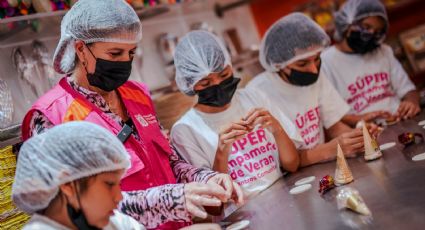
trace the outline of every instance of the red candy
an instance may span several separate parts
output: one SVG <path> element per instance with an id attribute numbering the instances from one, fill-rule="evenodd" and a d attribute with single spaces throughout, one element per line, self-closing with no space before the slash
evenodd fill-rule
<path id="1" fill-rule="evenodd" d="M 319 182 L 319 186 L 320 186 L 319 191 L 322 195 L 323 194 L 335 187 L 334 180 L 332 176 L 328 175 L 325 175 Z"/>
<path id="2" fill-rule="evenodd" d="M 407 132 L 399 135 L 398 138 L 399 142 L 404 145 L 407 146 L 417 143 L 416 138 L 417 136 L 419 142 L 423 142 L 424 140 L 423 135 L 419 133 L 415 133 Z"/>

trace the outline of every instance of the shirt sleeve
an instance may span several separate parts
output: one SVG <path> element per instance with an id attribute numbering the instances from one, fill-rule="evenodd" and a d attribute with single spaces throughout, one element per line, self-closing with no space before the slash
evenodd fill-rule
<path id="1" fill-rule="evenodd" d="M 331 66 L 336 64 L 339 63 L 332 58 L 333 57 L 335 57 L 335 52 L 329 50 L 321 53 L 321 66 L 320 70 L 323 74 L 323 75 L 327 77 L 328 81 L 332 84 L 337 91 L 338 91 L 337 83 L 335 77 L 336 79 L 336 77 L 331 70 L 332 70 L 332 67 L 335 68 L 337 67 L 333 66 Z"/>
<path id="2" fill-rule="evenodd" d="M 416 89 L 415 85 L 413 84 L 408 75 L 402 66 L 400 62 L 396 59 L 392 50 L 390 47 L 386 47 L 388 52 L 387 57 L 390 58 L 390 65 L 391 71 L 390 69 L 392 87 L 395 91 L 397 95 L 400 99 L 404 97 L 407 93 Z"/>
<path id="3" fill-rule="evenodd" d="M 123 199 L 119 205 L 119 210 L 123 213 L 133 218 L 149 229 L 157 228 L 158 226 L 167 222 L 190 222 L 191 218 L 186 208 L 184 193 L 184 184 L 169 184 L 166 185 L 155 187 L 145 190 L 129 192 L 123 192 Z"/>
<path id="4" fill-rule="evenodd" d="M 196 167 L 186 161 L 171 142 L 167 135 L 163 135 L 170 143 L 170 147 L 172 151 L 169 157 L 169 161 L 174 174 L 176 178 L 178 183 L 186 183 L 195 182 L 206 183 L 209 179 L 218 173 L 213 171 L 206 167 Z M 162 130 L 162 126 L 160 125 L 160 126 Z"/>
<path id="5" fill-rule="evenodd" d="M 213 168 L 213 162 L 209 159 L 208 159 L 204 152 L 201 148 L 198 143 L 195 143 L 195 139 L 190 129 L 187 125 L 178 124 L 173 127 L 171 134 L 171 141 L 176 150 L 181 156 L 184 159 L 188 162 L 192 163 L 195 167 Z"/>
<path id="6" fill-rule="evenodd" d="M 196 182 L 205 183 L 212 177 L 218 174 L 218 173 L 208 168 L 204 167 L 195 167 L 187 162 L 181 157 L 179 153 L 173 145 L 171 145 L 172 153 L 169 158 L 171 166 L 178 183 L 185 183 Z"/>
<path id="7" fill-rule="evenodd" d="M 344 101 L 340 95 L 329 81 L 325 75 L 322 72 L 319 78 L 320 82 L 320 91 L 319 102 L 320 110 L 323 122 L 326 129 L 330 128 L 332 126 L 342 119 L 342 117 L 348 113 L 350 109 L 349 105 Z"/>

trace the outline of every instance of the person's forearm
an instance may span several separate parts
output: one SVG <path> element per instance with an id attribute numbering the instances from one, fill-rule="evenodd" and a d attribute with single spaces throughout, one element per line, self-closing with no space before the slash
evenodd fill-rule
<path id="1" fill-rule="evenodd" d="M 362 119 L 361 116 L 357 115 L 350 114 L 352 115 L 346 115 L 340 120 L 344 123 L 351 127 L 355 127 L 358 122 Z"/>
<path id="2" fill-rule="evenodd" d="M 208 168 L 198 168 L 188 163 L 178 154 L 176 149 L 171 144 L 172 153 L 169 158 L 170 165 L 176 178 L 178 183 L 184 183 L 195 182 L 206 183 L 209 179 L 217 174 L 217 173 Z"/>
<path id="3" fill-rule="evenodd" d="M 123 213 L 132 217 L 149 229 L 156 228 L 162 224 L 170 221 L 185 222 L 191 222 L 190 214 L 187 212 L 184 194 L 184 184 L 169 184 L 164 186 L 155 187 L 145 190 L 126 192 L 122 192 L 123 198 L 119 205 L 119 210 Z"/>
<path id="4" fill-rule="evenodd" d="M 411 102 L 419 105 L 420 98 L 419 93 L 415 90 L 409 92 L 403 97 L 402 101 L 409 101 Z"/>
<path id="5" fill-rule="evenodd" d="M 219 151 L 221 150 L 217 150 L 215 157 L 213 166 L 212 170 L 217 171 L 215 172 L 223 173 L 227 174 L 228 172 L 228 156 L 225 154 L 223 154 Z"/>
<path id="6" fill-rule="evenodd" d="M 300 150 L 300 167 L 303 167 L 311 165 L 316 163 L 329 161 L 335 159 L 336 155 L 336 153 L 337 139 L 334 139 L 328 143 L 320 144 L 312 149 L 306 150 Z"/>
<path id="7" fill-rule="evenodd" d="M 353 129 L 351 128 L 346 124 L 341 121 L 339 121 L 328 129 L 325 130 L 327 135 L 329 138 L 331 140 L 340 136 L 341 134 L 352 131 Z"/>
<path id="8" fill-rule="evenodd" d="M 281 131 L 277 132 L 274 136 L 277 146 L 278 149 L 280 162 L 282 167 L 286 170 L 290 172 L 295 172 L 298 168 L 300 163 L 300 159 L 299 154 L 294 144 L 283 129 Z"/>

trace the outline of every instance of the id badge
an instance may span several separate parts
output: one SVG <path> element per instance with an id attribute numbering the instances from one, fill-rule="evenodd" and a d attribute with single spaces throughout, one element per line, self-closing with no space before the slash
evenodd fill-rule
<path id="1" fill-rule="evenodd" d="M 122 129 L 117 135 L 118 139 L 123 143 L 125 143 L 132 133 L 133 129 L 129 125 L 125 124 L 124 125 Z"/>

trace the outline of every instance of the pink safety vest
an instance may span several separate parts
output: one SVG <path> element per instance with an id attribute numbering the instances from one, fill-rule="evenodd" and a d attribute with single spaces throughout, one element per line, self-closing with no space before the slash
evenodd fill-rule
<path id="1" fill-rule="evenodd" d="M 131 81 L 127 81 L 124 85 L 118 88 L 118 92 L 135 126 L 140 137 L 141 141 L 139 142 L 132 136 L 128 138 L 124 145 L 131 157 L 131 167 L 121 181 L 121 187 L 123 191 L 145 190 L 152 187 L 168 184 L 175 184 L 176 180 L 169 162 L 169 156 L 172 152 L 168 141 L 161 132 L 150 96 L 146 87 L 142 84 Z M 112 119 L 70 86 L 65 77 L 57 85 L 38 100 L 34 104 L 26 115 L 22 125 L 22 135 L 24 141 L 30 137 L 30 124 L 34 111 L 39 111 L 44 115 L 55 125 L 71 121 L 79 121 L 83 120 L 97 124 L 109 130 L 116 135 L 117 135 L 122 128 L 116 121 Z M 188 223 L 176 222 L 169 222 L 162 225 L 157 229 L 177 229 L 188 225 Z"/>

